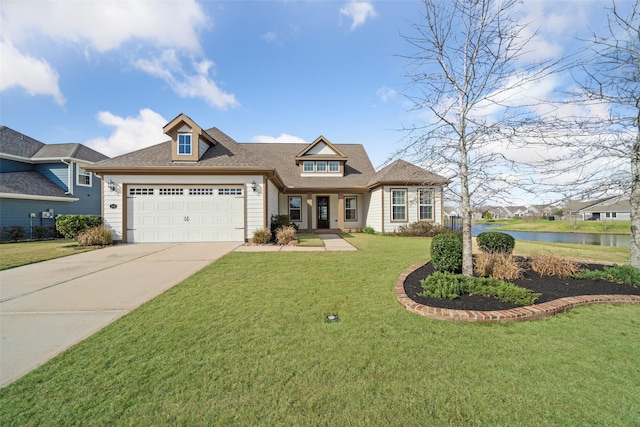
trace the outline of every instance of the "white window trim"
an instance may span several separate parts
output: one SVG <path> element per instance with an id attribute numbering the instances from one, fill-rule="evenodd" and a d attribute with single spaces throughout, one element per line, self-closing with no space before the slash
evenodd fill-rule
<path id="1" fill-rule="evenodd" d="M 434 204 L 435 193 L 433 189 L 427 188 L 419 188 L 418 191 L 418 220 L 423 221 L 433 221 L 435 216 L 435 208 Z M 421 218 L 421 207 L 431 207 L 431 218 L 425 219 Z M 431 204 L 423 204 L 421 195 L 423 191 L 431 193 Z"/>
<path id="2" fill-rule="evenodd" d="M 327 171 L 331 173 L 335 173 L 340 171 L 340 162 L 336 161 L 329 161 Z M 332 170 L 331 167 L 332 165 L 338 167 L 334 170 Z"/>
<path id="3" fill-rule="evenodd" d="M 178 133 L 177 138 L 177 154 L 183 156 L 191 156 L 193 152 L 193 141 L 192 134 L 190 133 Z M 183 136 L 189 137 L 188 152 L 182 153 L 180 151 L 180 137 Z"/>
<path id="4" fill-rule="evenodd" d="M 94 175 L 90 172 L 85 171 L 79 164 L 76 164 L 76 185 L 86 187 L 92 187 L 92 175 Z M 88 177 L 88 184 L 80 181 L 80 177 Z M 81 171 L 83 172 L 85 173 L 81 173 Z"/>
<path id="5" fill-rule="evenodd" d="M 300 196 L 289 196 L 287 200 L 287 203 L 288 213 L 290 221 L 295 222 L 302 222 L 302 197 Z M 296 220 L 292 218 L 291 213 L 292 210 L 291 205 L 291 199 L 294 199 L 292 198 L 296 198 L 300 200 L 300 207 L 298 208 L 294 208 L 294 210 L 299 210 L 300 214 L 298 219 Z"/>
<path id="6" fill-rule="evenodd" d="M 302 167 L 303 172 L 307 172 L 307 173 L 316 171 L 315 170 L 315 162 L 311 161 L 303 161 L 303 169 Z M 310 166 L 310 170 L 307 170 L 306 167 L 308 165 Z"/>
<path id="7" fill-rule="evenodd" d="M 390 196 L 391 200 L 390 207 L 391 207 L 390 216 L 391 222 L 408 222 L 408 209 L 407 204 L 408 200 L 408 190 L 400 188 L 394 188 L 390 190 Z M 400 191 L 404 193 L 404 204 L 395 204 L 393 195 L 395 191 Z M 394 219 L 394 207 L 404 206 L 404 219 Z"/>
<path id="8" fill-rule="evenodd" d="M 316 161 L 315 164 L 316 168 L 316 172 L 321 173 L 327 173 L 328 169 L 328 166 L 327 161 Z M 318 166 L 321 164 L 324 164 L 325 169 L 323 170 L 319 170 Z"/>
<path id="9" fill-rule="evenodd" d="M 345 209 L 344 218 L 345 222 L 356 222 L 358 221 L 357 202 L 357 197 L 355 196 L 345 196 L 344 199 L 344 205 Z M 352 219 L 347 219 L 347 214 L 345 213 L 349 210 L 353 210 L 354 212 L 354 218 Z M 354 201 L 354 207 L 350 208 L 347 207 L 347 199 L 353 199 Z"/>

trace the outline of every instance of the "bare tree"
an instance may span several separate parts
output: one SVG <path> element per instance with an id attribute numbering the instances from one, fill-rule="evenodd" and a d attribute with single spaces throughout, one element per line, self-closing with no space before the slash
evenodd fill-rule
<path id="1" fill-rule="evenodd" d="M 583 103 L 590 106 L 605 104 L 610 116 L 596 122 L 586 120 L 581 124 L 581 128 L 592 128 L 597 131 L 592 133 L 600 136 L 592 146 L 592 150 L 596 152 L 598 159 L 611 159 L 609 163 L 620 164 L 614 169 L 607 169 L 588 187 L 592 193 L 615 187 L 621 194 L 630 194 L 631 214 L 631 231 L 630 264 L 640 269 L 640 1 L 636 0 L 627 13 L 622 12 L 614 2 L 608 13 L 608 24 L 605 32 L 591 35 L 589 53 L 580 67 L 587 79 L 577 78 Z"/>
<path id="2" fill-rule="evenodd" d="M 587 47 L 581 52 L 572 72 L 577 87 L 564 105 L 573 107 L 569 115 L 555 114 L 554 120 L 559 131 L 551 132 L 547 129 L 544 135 L 538 134 L 535 140 L 541 148 L 555 150 L 557 155 L 548 157 L 545 162 L 544 173 L 551 185 L 547 188 L 537 187 L 542 191 L 553 191 L 567 198 L 590 198 L 617 195 L 630 196 L 631 212 L 631 229 L 630 264 L 640 269 L 640 0 L 633 3 L 625 2 L 613 3 L 607 14 L 607 25 L 603 32 L 593 34 L 585 41 Z M 553 182 L 555 177 L 563 177 L 563 182 Z M 528 129 L 532 133 L 539 133 L 538 129 Z"/>
<path id="3" fill-rule="evenodd" d="M 531 61 L 532 52 L 526 49 L 535 33 L 514 18 L 516 0 L 493 1 L 483 0 L 425 1 L 421 21 L 411 24 L 411 35 L 402 35 L 415 52 L 407 55 L 398 55 L 409 60 L 407 73 L 413 92 L 406 97 L 413 102 L 412 112 L 423 114 L 420 124 L 405 127 L 407 137 L 403 148 L 395 156 L 411 156 L 419 163 L 460 183 L 459 191 L 454 190 L 460 202 L 463 224 L 463 275 L 473 276 L 471 225 L 472 208 L 486 200 L 498 197 L 508 189 L 519 184 L 519 179 L 529 166 L 508 156 L 504 147 L 517 131 L 531 121 L 531 109 L 540 102 L 522 94 L 552 72 L 557 64 L 549 60 Z"/>

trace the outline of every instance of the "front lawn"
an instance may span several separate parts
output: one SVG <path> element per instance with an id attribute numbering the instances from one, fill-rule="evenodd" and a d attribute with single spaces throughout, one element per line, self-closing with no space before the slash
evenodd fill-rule
<path id="1" fill-rule="evenodd" d="M 315 426 L 374 425 L 634 425 L 640 417 L 640 373 L 632 355 L 640 354 L 640 306 L 585 306 L 543 321 L 509 324 L 479 324 L 436 321 L 413 314 L 399 305 L 393 290 L 398 275 L 408 266 L 427 259 L 430 239 L 355 234 L 346 238 L 360 250 L 356 252 L 323 252 L 231 253 L 13 384 L 0 391 L 0 425 L 309 425 Z M 341 321 L 327 324 L 325 317 L 336 313 Z"/>
<path id="2" fill-rule="evenodd" d="M 318 235 L 314 233 L 297 233 L 298 245 L 296 246 L 307 247 L 324 247 L 324 243 Z"/>
<path id="3" fill-rule="evenodd" d="M 93 248 L 79 246 L 77 242 L 73 240 L 60 240 L 52 240 L 6 243 L 0 244 L 0 270 L 3 270 L 29 264 L 57 258 L 79 253 L 95 249 Z"/>

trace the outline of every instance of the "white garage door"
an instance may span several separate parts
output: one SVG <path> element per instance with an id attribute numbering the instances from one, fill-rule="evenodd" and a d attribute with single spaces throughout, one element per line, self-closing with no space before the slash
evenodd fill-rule
<path id="1" fill-rule="evenodd" d="M 160 186 L 132 186 L 128 187 L 127 220 L 127 242 L 198 242 L 221 241 L 244 241 L 244 197 L 243 186 L 195 186 L 164 185 Z"/>

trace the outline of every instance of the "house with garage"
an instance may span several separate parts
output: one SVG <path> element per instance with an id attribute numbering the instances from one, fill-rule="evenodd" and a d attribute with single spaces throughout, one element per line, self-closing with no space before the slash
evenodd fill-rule
<path id="1" fill-rule="evenodd" d="M 616 196 L 595 202 L 579 211 L 579 215 L 584 219 L 605 221 L 630 221 L 631 215 L 631 205 L 629 196 Z"/>
<path id="2" fill-rule="evenodd" d="M 61 144 L 46 144 L 5 126 L 0 126 L 0 226 L 4 232 L 11 227 L 23 227 L 26 239 L 32 237 L 34 227 L 44 227 L 50 229 L 55 227 L 55 216 L 62 214 L 87 214 L 100 215 L 102 210 L 102 181 L 85 167 L 109 158 L 85 145 L 75 143 Z"/>
<path id="3" fill-rule="evenodd" d="M 301 230 L 318 231 L 359 230 L 368 225 L 380 232 L 392 232 L 402 225 L 421 220 L 442 223 L 444 214 L 443 203 L 443 188 L 451 181 L 401 159 L 376 172 L 363 146 L 359 144 L 334 144 L 322 135 L 310 144 L 288 143 L 239 143 L 215 127 L 205 130 L 186 115 L 181 114 L 162 128 L 168 137 L 166 142 L 97 163 L 87 168 L 103 178 L 103 219 L 117 240 L 125 242 L 238 241 L 250 240 L 256 229 L 269 228 L 272 216 L 286 214 Z"/>

